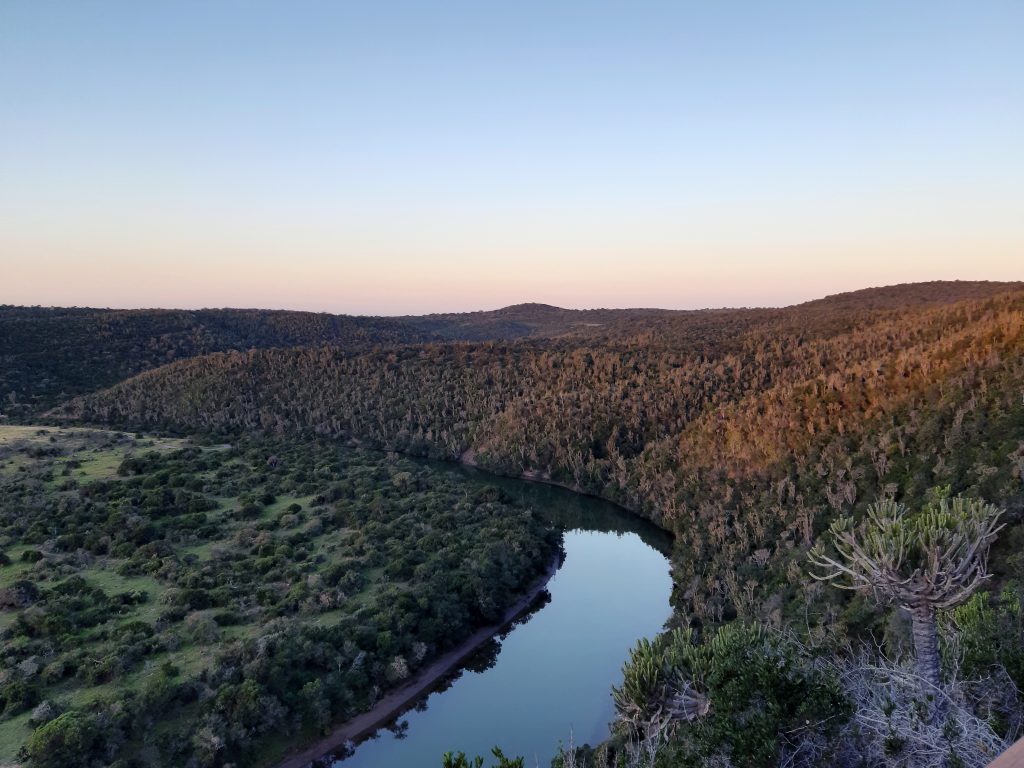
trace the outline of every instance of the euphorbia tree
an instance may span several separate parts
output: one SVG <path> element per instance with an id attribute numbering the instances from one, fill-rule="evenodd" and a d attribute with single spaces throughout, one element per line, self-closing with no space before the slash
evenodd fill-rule
<path id="1" fill-rule="evenodd" d="M 887 499 L 868 506 L 866 518 L 857 526 L 849 516 L 835 521 L 830 528 L 830 547 L 821 541 L 810 553 L 811 562 L 824 571 L 811 574 L 819 580 L 828 580 L 840 588 L 868 591 L 882 604 L 896 603 L 911 612 L 914 646 L 919 675 L 934 687 L 941 684 L 936 613 L 963 603 L 988 578 L 987 563 L 989 549 L 1002 525 L 998 521 L 1003 511 L 981 500 L 944 495 L 912 515 L 905 505 Z"/>

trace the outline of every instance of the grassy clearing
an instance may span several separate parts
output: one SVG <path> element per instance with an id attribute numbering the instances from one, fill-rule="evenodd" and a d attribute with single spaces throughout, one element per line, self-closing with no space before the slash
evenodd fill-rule
<path id="1" fill-rule="evenodd" d="M 99 479 L 108 479 L 116 476 L 118 468 L 124 459 L 130 452 L 122 452 L 114 450 L 103 451 L 95 450 L 94 455 L 81 461 L 81 466 L 74 472 L 77 478 L 88 481 Z"/>
<path id="2" fill-rule="evenodd" d="M 166 590 L 166 586 L 150 576 L 122 576 L 113 569 L 119 562 L 112 559 L 106 567 L 100 567 L 84 569 L 79 572 L 81 576 L 94 585 L 102 589 L 109 594 L 138 590 L 147 592 L 151 599 L 157 598 Z"/>
<path id="3" fill-rule="evenodd" d="M 32 729 L 28 722 L 31 713 L 24 713 L 10 719 L 0 721 L 0 768 L 11 768 L 20 764 L 17 758 L 19 749 L 31 733 Z"/>

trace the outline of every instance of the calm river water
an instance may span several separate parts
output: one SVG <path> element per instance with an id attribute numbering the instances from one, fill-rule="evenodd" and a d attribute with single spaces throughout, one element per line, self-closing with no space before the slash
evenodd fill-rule
<path id="1" fill-rule="evenodd" d="M 565 561 L 549 583 L 550 600 L 481 653 L 443 690 L 436 691 L 399 718 L 397 725 L 358 745 L 351 756 L 333 761 L 334 768 L 440 768 L 443 752 L 451 750 L 489 757 L 492 746 L 498 745 L 510 756 L 524 755 L 527 765 L 547 768 L 559 745 L 572 737 L 577 745 L 605 740 L 613 713 L 610 687 L 621 681 L 621 666 L 638 638 L 656 635 L 670 614 L 669 538 L 663 532 L 610 504 L 561 489 L 461 470 L 472 479 L 499 486 L 565 529 Z"/>

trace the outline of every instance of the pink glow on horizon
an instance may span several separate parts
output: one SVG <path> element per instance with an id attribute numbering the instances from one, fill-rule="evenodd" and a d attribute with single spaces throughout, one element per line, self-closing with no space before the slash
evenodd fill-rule
<path id="1" fill-rule="evenodd" d="M 145 258 L 102 258 L 88 254 L 19 260 L 5 265 L 0 303 L 25 305 L 194 308 L 231 306 L 307 310 L 351 314 L 396 315 L 493 309 L 530 300 L 570 308 L 613 307 L 655 307 L 682 309 L 729 306 L 782 306 L 840 292 L 881 285 L 941 279 L 1020 280 L 1024 275 L 1021 265 L 1024 247 L 990 245 L 984 249 L 946 243 L 907 249 L 902 255 L 876 248 L 861 254 L 855 247 L 823 246 L 811 255 L 766 248 L 762 257 L 720 248 L 675 258 L 661 255 L 607 255 L 603 258 L 494 255 L 474 261 L 462 258 L 337 260 L 272 257 L 258 260 L 210 256 Z"/>

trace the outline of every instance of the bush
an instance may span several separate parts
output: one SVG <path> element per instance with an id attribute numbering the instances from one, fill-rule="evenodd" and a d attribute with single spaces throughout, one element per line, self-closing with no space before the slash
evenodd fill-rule
<path id="1" fill-rule="evenodd" d="M 724 755 L 734 765 L 752 768 L 776 764 L 784 741 L 796 739 L 804 729 L 835 730 L 850 712 L 838 683 L 814 667 L 789 640 L 754 626 L 733 623 L 723 627 L 705 643 L 696 643 L 690 633 L 678 629 L 660 636 L 653 642 L 641 641 L 624 668 L 624 684 L 613 691 L 618 715 L 627 728 L 645 737 L 652 728 L 675 733 L 698 760 Z"/>
<path id="2" fill-rule="evenodd" d="M 105 734 L 97 719 L 85 713 L 73 710 L 65 713 L 37 728 L 30 737 L 23 750 L 23 757 L 27 759 L 37 768 L 90 768 L 105 751 Z"/>
<path id="3" fill-rule="evenodd" d="M 1017 590 L 1007 587 L 1000 594 L 976 593 L 965 603 L 951 611 L 945 622 L 944 632 L 947 648 L 946 659 L 961 656 L 960 672 L 963 677 L 976 679 L 990 677 L 1001 665 L 1020 690 L 1024 690 L 1024 613 L 1021 596 Z"/>

